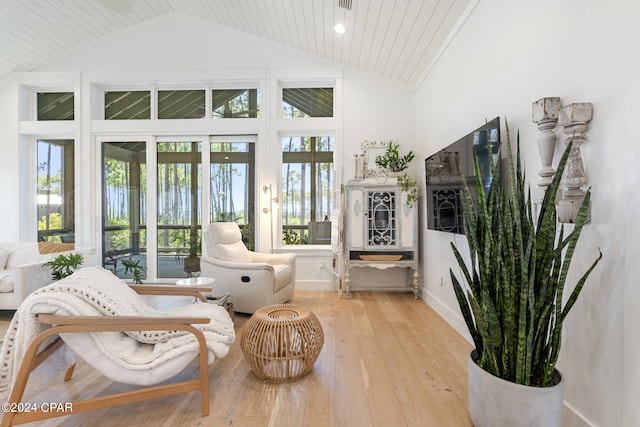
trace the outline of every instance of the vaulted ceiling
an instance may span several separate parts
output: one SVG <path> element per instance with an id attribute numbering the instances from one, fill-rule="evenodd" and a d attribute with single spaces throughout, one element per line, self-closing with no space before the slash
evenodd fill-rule
<path id="1" fill-rule="evenodd" d="M 68 51 L 167 14 L 180 13 L 200 18 L 222 26 L 241 31 L 314 55 L 410 84 L 418 82 L 469 8 L 479 0 L 21 0 L 0 0 L 0 77 L 15 72 L 29 71 Z M 347 31 L 343 34 L 336 33 L 333 28 L 336 23 L 343 23 Z"/>

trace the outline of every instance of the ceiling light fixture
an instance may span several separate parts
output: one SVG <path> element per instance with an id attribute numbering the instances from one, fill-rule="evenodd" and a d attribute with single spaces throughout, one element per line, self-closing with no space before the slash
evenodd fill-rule
<path id="1" fill-rule="evenodd" d="M 341 23 L 339 23 L 334 26 L 334 28 L 335 32 L 339 34 L 344 34 L 346 30 L 344 25 Z"/>

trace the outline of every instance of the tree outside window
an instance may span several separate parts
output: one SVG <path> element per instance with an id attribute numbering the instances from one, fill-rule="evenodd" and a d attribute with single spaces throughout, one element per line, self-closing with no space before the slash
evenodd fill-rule
<path id="1" fill-rule="evenodd" d="M 332 192 L 334 183 L 333 166 L 333 137 L 325 136 L 287 136 L 282 138 L 283 162 L 282 203 L 281 201 L 283 230 L 282 243 L 286 245 L 307 244 L 330 244 L 330 225 L 329 218 L 332 207 Z"/>

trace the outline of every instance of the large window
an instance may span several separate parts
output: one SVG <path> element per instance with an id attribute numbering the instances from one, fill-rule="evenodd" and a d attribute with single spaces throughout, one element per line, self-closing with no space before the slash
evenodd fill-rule
<path id="1" fill-rule="evenodd" d="M 330 225 L 329 218 L 331 211 L 332 191 L 334 183 L 333 168 L 333 152 L 334 146 L 333 137 L 325 136 L 313 136 L 309 137 L 295 136 L 287 136 L 282 138 L 283 163 L 282 202 L 283 244 L 287 245 L 298 244 L 330 244 Z"/>
<path id="2" fill-rule="evenodd" d="M 68 243 L 74 242 L 74 144 L 73 140 L 38 140 L 37 145 L 37 180 L 38 240 Z"/>
<path id="3" fill-rule="evenodd" d="M 251 250 L 255 250 L 255 148 L 253 143 L 245 142 L 211 142 L 211 171 L 210 175 L 211 183 L 211 215 L 210 222 L 237 222 L 241 229 L 245 245 Z"/>
<path id="4" fill-rule="evenodd" d="M 124 272 L 123 261 L 130 260 L 145 268 L 147 264 L 146 221 L 146 206 L 147 202 L 146 183 L 147 172 L 145 160 L 146 146 L 145 140 L 138 142 L 106 142 L 102 144 L 103 190 L 103 201 L 102 205 L 103 215 L 102 239 L 103 247 L 103 254 L 102 265 L 111 270 L 122 278 L 132 278 L 131 272 Z"/>
<path id="5" fill-rule="evenodd" d="M 189 277 L 194 273 L 199 271 L 199 262 L 197 258 L 201 253 L 201 195 L 202 191 L 201 142 L 176 141 L 174 142 L 162 142 L 157 145 L 157 178 L 158 200 L 157 204 L 158 218 L 158 277 Z"/>

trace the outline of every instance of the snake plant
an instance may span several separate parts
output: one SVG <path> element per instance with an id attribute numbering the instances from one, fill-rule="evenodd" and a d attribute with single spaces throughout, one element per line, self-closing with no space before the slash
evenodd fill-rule
<path id="1" fill-rule="evenodd" d="M 517 152 L 515 166 L 510 145 L 508 125 L 506 135 L 508 178 L 502 184 L 498 163 L 493 165 L 494 178 L 485 194 L 480 177 L 478 161 L 474 154 L 474 164 L 478 197 L 475 203 L 466 185 L 463 191 L 463 204 L 464 226 L 471 260 L 467 264 L 455 244 L 451 245 L 464 279 L 464 287 L 451 269 L 450 271 L 453 287 L 463 316 L 475 345 L 478 365 L 493 375 L 518 384 L 545 386 L 551 385 L 561 343 L 562 324 L 581 291 L 587 278 L 602 257 L 601 252 L 579 280 L 563 306 L 563 295 L 569 267 L 580 235 L 587 218 L 590 196 L 588 190 L 579 209 L 573 230 L 565 236 L 564 225 L 559 225 L 555 207 L 556 196 L 572 143 L 567 144 L 552 182 L 548 188 L 535 220 L 530 189 L 525 187 L 525 178 L 521 164 L 519 134 L 517 138 Z"/>

